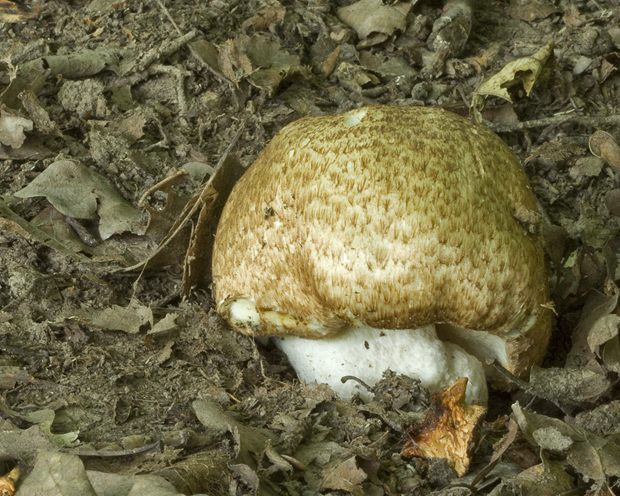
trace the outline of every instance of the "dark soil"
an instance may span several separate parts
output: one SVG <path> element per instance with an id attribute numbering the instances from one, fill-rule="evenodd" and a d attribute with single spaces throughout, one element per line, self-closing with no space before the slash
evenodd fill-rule
<path id="1" fill-rule="evenodd" d="M 404 12 L 402 26 L 373 26 L 365 39 L 340 20 L 336 12 L 351 1 L 180 1 L 94 0 L 27 2 L 13 6 L 17 18 L 0 24 L 0 315 L 1 473 L 19 465 L 25 478 L 42 450 L 79 454 L 87 469 L 124 475 L 156 474 L 187 494 L 411 494 L 610 494 L 620 472 L 613 454 L 596 474 L 585 469 L 573 451 L 587 431 L 614 447 L 620 428 L 616 381 L 620 369 L 616 304 L 620 242 L 620 155 L 613 154 L 620 116 L 620 6 L 613 0 L 480 1 L 474 5 L 471 32 L 461 50 L 457 39 L 443 62 L 433 42 L 433 23 L 441 17 L 442 5 L 428 0 L 384 6 Z M 405 423 L 420 420 L 424 402 L 416 396 L 394 407 L 384 398 L 369 405 L 335 399 L 325 387 L 301 385 L 279 351 L 233 332 L 214 312 L 207 277 L 200 277 L 187 298 L 182 298 L 183 262 L 189 236 L 186 231 L 144 270 L 124 270 L 150 255 L 203 177 L 223 157 L 247 168 L 279 129 L 301 116 L 339 113 L 366 104 L 437 105 L 466 116 L 477 85 L 513 60 L 535 54 L 551 40 L 556 44 L 529 96 L 520 84 L 511 86 L 512 102 L 489 96 L 482 117 L 520 157 L 544 212 L 544 233 L 548 247 L 553 302 L 557 316 L 551 347 L 542 368 L 569 373 L 570 388 L 545 390 L 546 374 L 511 393 L 492 393 L 481 442 L 473 456 L 472 474 L 462 486 L 443 461 L 401 458 Z M 114 214 L 105 221 L 101 208 L 113 193 L 102 193 L 94 203 L 97 213 L 85 219 L 68 217 L 50 196 L 15 196 L 53 163 L 74 159 L 109 182 L 136 216 L 128 228 Z M 532 418 L 512 412 L 514 402 L 549 419 L 538 427 L 561 431 L 572 448 L 531 436 Z M 150 218 L 140 199 L 148 190 L 183 167 L 195 173 L 149 195 Z M 502 437 L 506 448 L 493 472 L 473 480 L 499 450 Z M 603 145 L 591 150 L 589 140 L 596 130 L 607 131 Z M 7 131 L 19 116 L 35 124 L 31 129 Z M 508 415 L 515 415 L 521 430 L 510 439 Z M 215 417 L 203 413 L 216 405 L 222 410 Z M 560 425 L 581 430 L 571 438 Z M 47 434 L 32 440 L 33 427 Z"/>

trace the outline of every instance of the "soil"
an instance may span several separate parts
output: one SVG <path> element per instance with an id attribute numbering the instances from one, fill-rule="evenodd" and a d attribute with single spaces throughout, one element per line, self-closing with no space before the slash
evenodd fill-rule
<path id="1" fill-rule="evenodd" d="M 613 0 L 480 1 L 473 5 L 471 32 L 462 18 L 444 46 L 436 41 L 443 5 L 432 1 L 366 3 L 362 26 L 343 18 L 341 8 L 356 2 L 315 0 L 249 1 L 94 1 L 0 3 L 0 387 L 2 414 L 0 473 L 19 465 L 24 483 L 18 494 L 38 494 L 24 489 L 40 451 L 76 454 L 88 470 L 132 477 L 140 473 L 160 476 L 184 494 L 530 494 L 612 494 L 620 460 L 605 464 L 596 477 L 571 456 L 579 440 L 563 433 L 569 444 L 536 441 L 528 427 L 534 418 L 512 407 L 516 402 L 548 420 L 545 429 L 573 427 L 614 447 L 620 428 L 620 410 L 617 405 L 618 345 L 617 289 L 620 224 L 620 154 L 617 150 L 620 92 L 620 6 Z M 553 40 L 531 92 L 522 82 L 531 65 L 501 81 L 513 101 L 489 95 L 480 117 L 519 155 L 541 205 L 556 319 L 550 350 L 537 376 L 511 393 L 493 391 L 468 478 L 457 480 L 444 460 L 401 457 L 409 423 L 419 422 L 430 402 L 426 393 L 404 378 L 388 377 L 374 403 L 338 400 L 325 386 L 300 384 L 283 355 L 275 347 L 235 333 L 213 310 L 207 270 L 194 265 L 191 291 L 184 291 L 183 262 L 190 234 L 187 229 L 145 268 L 126 270 L 152 255 L 184 205 L 219 161 L 249 166 L 278 130 L 301 116 L 338 113 L 368 104 L 437 105 L 467 117 L 476 87 L 514 60 L 535 54 Z M 86 215 L 71 214 L 89 203 L 64 182 L 82 172 L 94 196 Z M 205 212 L 208 233 L 195 251 L 207 252 L 220 203 Z M 21 192 L 54 163 L 59 170 L 31 195 Z M 559 379 L 545 389 L 546 371 L 553 371 Z M 160 182 L 186 168 L 170 187 Z M 498 455 L 492 472 L 483 473 L 494 453 Z M 521 429 L 510 438 L 510 416 Z"/>

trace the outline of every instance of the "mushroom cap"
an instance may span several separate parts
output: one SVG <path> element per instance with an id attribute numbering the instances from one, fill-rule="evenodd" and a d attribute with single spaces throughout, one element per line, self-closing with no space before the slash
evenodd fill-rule
<path id="1" fill-rule="evenodd" d="M 299 119 L 281 130 L 237 183 L 224 208 L 215 239 L 213 262 L 213 287 L 218 311 L 240 332 L 255 336 L 292 335 L 315 339 L 330 336 L 351 325 L 388 329 L 411 329 L 434 324 L 487 332 L 500 338 L 507 345 L 503 365 L 519 376 L 544 357 L 550 333 L 550 311 L 542 306 L 547 300 L 547 274 L 541 237 L 526 219 L 538 216 L 535 197 L 517 158 L 498 136 L 485 127 L 438 108 L 367 106 L 340 115 Z"/>

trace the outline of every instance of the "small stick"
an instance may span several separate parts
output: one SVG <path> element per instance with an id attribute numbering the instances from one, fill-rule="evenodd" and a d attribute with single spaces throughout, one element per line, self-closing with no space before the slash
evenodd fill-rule
<path id="1" fill-rule="evenodd" d="M 188 45 L 190 52 L 195 59 L 199 62 L 201 66 L 207 69 L 210 73 L 218 78 L 223 81 L 227 83 L 233 88 L 235 87 L 235 83 L 225 76 L 224 74 L 217 71 L 206 63 L 203 59 L 194 48 L 191 44 Z M 176 23 L 166 7 L 161 0 L 157 0 L 159 7 L 169 20 L 178 33 L 182 35 L 182 32 Z"/>
<path id="2" fill-rule="evenodd" d="M 489 124 L 488 127 L 496 133 L 506 133 L 539 127 L 544 127 L 555 124 L 563 124 L 567 122 L 571 122 L 577 124 L 592 127 L 605 126 L 616 126 L 620 125 L 620 115 L 617 114 L 603 117 L 595 117 L 578 115 L 574 112 L 567 114 L 560 114 L 550 117 L 522 122 L 512 125 L 497 125 Z"/>
<path id="3" fill-rule="evenodd" d="M 147 259 L 133 266 L 127 268 L 121 269 L 124 273 L 141 269 L 139 280 L 149 261 L 158 254 L 174 239 L 189 220 L 199 209 L 202 205 L 205 197 L 209 190 L 212 183 L 218 172 L 222 167 L 226 159 L 239 139 L 245 127 L 247 121 L 243 120 L 238 130 L 215 167 L 213 173 L 207 182 L 201 187 L 201 191 L 193 205 L 188 210 L 183 212 L 181 220 L 177 222 L 176 227 L 171 233 L 168 233 L 164 241 L 160 244 L 155 252 Z"/>
<path id="4" fill-rule="evenodd" d="M 343 384 L 350 380 L 352 380 L 356 381 L 361 385 L 367 389 L 367 390 L 372 392 L 372 387 L 371 387 L 366 383 L 362 380 L 356 377 L 351 375 L 346 375 L 348 376 L 344 376 L 340 379 Z"/>

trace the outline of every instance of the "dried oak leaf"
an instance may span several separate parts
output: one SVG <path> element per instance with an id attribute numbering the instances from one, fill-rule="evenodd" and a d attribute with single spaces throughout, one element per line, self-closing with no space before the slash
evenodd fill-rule
<path id="1" fill-rule="evenodd" d="M 409 439 L 400 453 L 404 456 L 420 456 L 426 458 L 446 458 L 452 469 L 460 476 L 465 475 L 469 469 L 471 453 L 476 444 L 478 433 L 478 428 L 482 423 L 486 408 L 476 405 L 470 405 L 465 402 L 465 394 L 467 383 L 467 377 L 459 379 L 449 387 L 445 387 L 433 394 L 432 399 L 433 406 L 421 424 L 412 428 L 409 433 Z"/>

